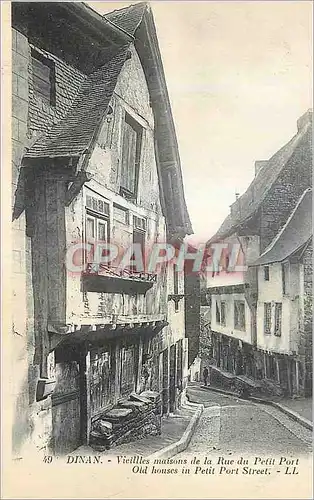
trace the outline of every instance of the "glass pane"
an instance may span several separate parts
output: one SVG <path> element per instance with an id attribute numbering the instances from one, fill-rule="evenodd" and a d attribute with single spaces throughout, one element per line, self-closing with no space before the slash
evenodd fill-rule
<path id="1" fill-rule="evenodd" d="M 86 205 L 88 208 L 92 208 L 92 197 L 88 195 L 86 197 Z"/>
<path id="2" fill-rule="evenodd" d="M 101 241 L 107 241 L 107 224 L 105 221 L 103 222 L 98 221 L 98 239 Z"/>
<path id="3" fill-rule="evenodd" d="M 94 238 L 95 236 L 95 220 L 92 218 L 88 217 L 86 220 L 86 233 L 87 239 L 90 238 Z"/>
<path id="4" fill-rule="evenodd" d="M 124 209 L 117 206 L 114 206 L 113 209 L 113 215 L 114 219 L 121 222 L 125 224 L 128 224 L 128 211 Z"/>

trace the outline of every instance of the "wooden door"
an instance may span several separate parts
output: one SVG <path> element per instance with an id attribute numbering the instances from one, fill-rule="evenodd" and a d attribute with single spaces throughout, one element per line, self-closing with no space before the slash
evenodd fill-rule
<path id="1" fill-rule="evenodd" d="M 81 430 L 80 391 L 80 366 L 78 361 L 66 361 L 56 362 L 56 387 L 52 399 L 52 422 L 53 428 L 52 449 L 55 454 L 60 455 L 71 452 L 82 444 L 81 435 Z"/>
<path id="2" fill-rule="evenodd" d="M 133 345 L 122 347 L 121 354 L 120 377 L 120 396 L 125 397 L 129 396 L 135 389 L 136 376 L 135 355 L 135 346 Z"/>
<path id="3" fill-rule="evenodd" d="M 92 418 L 96 416 L 106 409 L 111 407 L 115 400 L 115 349 L 110 345 L 92 349 L 90 353 L 89 387 L 90 393 L 90 414 Z"/>

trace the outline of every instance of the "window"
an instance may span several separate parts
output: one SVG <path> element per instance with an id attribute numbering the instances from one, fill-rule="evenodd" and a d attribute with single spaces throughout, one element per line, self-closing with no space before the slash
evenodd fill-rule
<path id="1" fill-rule="evenodd" d="M 288 291 L 288 286 L 287 288 L 288 282 L 288 263 L 285 263 L 281 265 L 282 277 L 282 291 L 283 295 L 287 295 Z"/>
<path id="2" fill-rule="evenodd" d="M 52 106 L 56 105 L 55 78 L 55 66 L 53 61 L 45 57 L 40 53 L 33 49 L 31 53 L 32 59 L 32 71 L 33 89 L 35 94 L 41 97 L 41 98 Z"/>
<path id="3" fill-rule="evenodd" d="M 222 326 L 226 326 L 226 304 L 225 302 L 221 302 L 221 324 Z"/>
<path id="4" fill-rule="evenodd" d="M 106 201 L 99 197 L 95 196 L 87 195 L 86 198 L 86 208 L 89 209 L 94 212 L 97 212 L 105 216 L 109 216 L 109 205 Z"/>
<path id="5" fill-rule="evenodd" d="M 133 216 L 133 245 L 140 245 L 144 269 L 139 269 L 136 271 L 144 271 L 145 267 L 145 251 L 146 229 L 146 220 L 143 218 L 135 216 Z"/>
<path id="6" fill-rule="evenodd" d="M 129 198 L 135 198 L 137 193 L 138 175 L 141 151 L 142 133 L 142 128 L 131 116 L 126 113 L 125 116 L 123 135 L 121 170 L 120 193 L 121 194 Z"/>
<path id="7" fill-rule="evenodd" d="M 240 301 L 236 300 L 234 302 L 234 327 L 235 329 L 245 331 L 245 326 L 246 328 L 245 321 L 245 305 L 244 301 Z"/>
<path id="8" fill-rule="evenodd" d="M 221 323 L 221 319 L 219 305 L 217 301 L 216 302 L 216 323 L 219 324 Z"/>
<path id="9" fill-rule="evenodd" d="M 96 244 L 99 242 L 109 242 L 109 204 L 105 200 L 98 196 L 86 195 L 86 211 L 85 228 L 86 242 L 92 245 L 92 249 L 89 252 L 88 262 L 93 262 L 95 257 Z"/>
<path id="10" fill-rule="evenodd" d="M 146 219 L 142 217 L 134 216 L 133 217 L 133 224 L 134 228 L 135 228 L 139 230 L 146 231 Z"/>
<path id="11" fill-rule="evenodd" d="M 270 277 L 269 266 L 264 266 L 264 279 L 265 281 L 269 281 Z"/>
<path id="12" fill-rule="evenodd" d="M 271 303 L 264 303 L 264 334 L 271 334 Z"/>
<path id="13" fill-rule="evenodd" d="M 275 303 L 275 328 L 274 332 L 275 336 L 281 336 L 282 324 L 282 303 Z"/>
<path id="14" fill-rule="evenodd" d="M 119 206 L 114 204 L 113 209 L 113 218 L 117 221 L 127 225 L 129 224 L 129 214 L 128 210 L 123 207 Z"/>

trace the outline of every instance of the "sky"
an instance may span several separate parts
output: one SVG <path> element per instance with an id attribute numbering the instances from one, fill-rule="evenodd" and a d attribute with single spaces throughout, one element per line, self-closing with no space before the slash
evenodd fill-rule
<path id="1" fill-rule="evenodd" d="M 253 178 L 255 161 L 269 158 L 288 141 L 297 131 L 296 121 L 312 104 L 312 3 L 308 1 L 172 1 L 150 1 L 154 16 L 177 135 L 183 174 L 186 199 L 194 233 L 189 239 L 193 244 L 205 241 L 214 234 L 228 214 L 236 192 L 243 194 Z M 88 2 L 91 7 L 103 13 L 137 2 Z"/>

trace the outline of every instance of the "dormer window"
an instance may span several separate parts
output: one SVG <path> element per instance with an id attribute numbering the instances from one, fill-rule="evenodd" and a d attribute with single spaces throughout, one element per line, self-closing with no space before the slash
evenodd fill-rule
<path id="1" fill-rule="evenodd" d="M 128 198 L 136 198 L 137 192 L 141 149 L 142 137 L 142 127 L 126 112 L 123 127 L 123 142 L 122 147 L 121 170 L 120 190 L 120 194 Z"/>
<path id="2" fill-rule="evenodd" d="M 41 53 L 34 49 L 33 48 L 31 53 L 32 59 L 32 72 L 33 88 L 34 94 L 38 96 L 45 102 L 51 106 L 56 106 L 55 75 L 55 67 L 54 62 L 41 54 Z"/>

